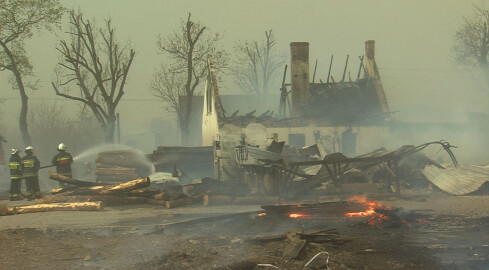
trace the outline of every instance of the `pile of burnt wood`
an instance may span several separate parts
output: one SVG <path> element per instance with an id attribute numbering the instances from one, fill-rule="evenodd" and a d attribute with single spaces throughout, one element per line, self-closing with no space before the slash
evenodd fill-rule
<path id="1" fill-rule="evenodd" d="M 151 171 L 151 165 L 149 160 L 141 154 L 133 150 L 119 150 L 115 151 L 105 151 L 98 154 L 96 161 L 96 167 L 95 172 L 97 182 L 107 183 L 126 181 L 134 179 L 144 175 L 149 175 Z"/>
<path id="2" fill-rule="evenodd" d="M 259 201 L 266 203 L 272 203 L 278 201 L 278 198 L 261 196 L 250 196 L 250 191 L 248 187 L 245 183 L 235 182 L 225 182 L 207 178 L 202 179 L 196 183 L 183 185 L 174 183 L 166 185 L 159 185 L 156 187 L 151 187 L 151 181 L 149 177 L 145 177 L 115 184 L 104 184 L 79 180 L 67 177 L 51 172 L 48 178 L 68 184 L 67 186 L 52 190 L 52 194 L 36 200 L 38 204 L 58 203 L 101 202 L 106 206 L 126 205 L 135 204 L 150 204 L 161 205 L 167 208 L 172 208 L 190 205 L 215 205 L 244 204 L 255 203 Z"/>

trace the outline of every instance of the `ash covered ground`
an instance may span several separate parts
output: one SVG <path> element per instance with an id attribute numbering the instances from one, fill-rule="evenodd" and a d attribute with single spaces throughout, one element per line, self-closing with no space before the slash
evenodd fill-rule
<path id="1" fill-rule="evenodd" d="M 50 212 L 14 215 L 0 217 L 0 258 L 3 269 L 264 269 L 347 269 L 488 269 L 489 243 L 489 196 L 452 196 L 439 192 L 428 193 L 424 190 L 411 190 L 399 199 L 369 197 L 378 203 L 398 210 L 396 214 L 403 222 L 370 222 L 372 217 L 319 216 L 294 218 L 268 213 L 264 216 L 259 215 L 262 211 L 259 205 L 237 206 L 197 206 L 169 209 L 151 205 L 107 207 L 103 212 Z M 326 239 L 308 239 L 294 260 L 289 255 L 300 238 L 300 233 L 311 233 L 336 236 Z M 1 204 L 13 205 L 27 202 L 10 202 L 2 199 Z M 315 198 L 321 203 L 333 198 Z M 317 254 L 316 258 L 305 267 L 308 262 Z"/>

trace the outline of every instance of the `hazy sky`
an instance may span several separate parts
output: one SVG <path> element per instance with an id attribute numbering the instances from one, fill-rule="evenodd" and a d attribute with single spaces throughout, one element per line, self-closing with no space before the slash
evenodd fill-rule
<path id="1" fill-rule="evenodd" d="M 454 33 L 463 23 L 463 16 L 470 16 L 473 12 L 472 3 L 481 4 L 481 0 L 472 2 L 467 0 L 316 0 L 299 1 L 295 0 L 252 0 L 244 1 L 222 0 L 163 1 L 149 0 L 61 0 L 62 4 L 69 8 L 81 9 L 87 18 L 94 18 L 98 23 L 111 16 L 120 41 L 130 40 L 137 53 L 130 73 L 125 96 L 120 107 L 122 119 L 144 119 L 136 126 L 141 129 L 152 119 L 160 117 L 163 113 L 157 100 L 153 100 L 148 90 L 148 83 L 156 67 L 160 65 L 162 57 L 157 54 L 155 43 L 158 35 L 165 35 L 177 28 L 181 18 L 186 18 L 188 12 L 192 12 L 192 17 L 208 26 L 210 31 L 224 34 L 223 46 L 230 51 L 235 40 L 263 39 L 265 29 L 273 29 L 279 51 L 289 58 L 289 43 L 295 41 L 310 41 L 311 73 L 315 59 L 319 61 L 317 77 L 325 79 L 331 54 L 335 55 L 333 77 L 341 77 L 346 55 L 350 53 L 350 70 L 354 79 L 359 65 L 358 57 L 364 53 L 364 41 L 371 39 L 376 40 L 376 58 L 384 85 L 386 95 L 392 111 L 400 111 L 395 115 L 402 120 L 465 120 L 465 111 L 485 111 L 489 106 L 489 96 L 481 92 L 476 81 L 466 68 L 455 66 L 453 49 Z M 45 98 L 51 100 L 56 99 L 63 103 L 63 99 L 57 98 L 50 86 L 51 79 L 58 55 L 55 49 L 58 39 L 67 37 L 60 31 L 56 36 L 49 34 L 33 38 L 28 47 L 37 77 L 41 80 L 40 89 L 35 93 L 28 92 L 33 101 Z M 6 82 L 6 75 L 3 71 L 0 75 L 0 85 L 4 90 L 0 92 L 0 97 L 9 98 L 4 107 L 19 106 L 18 94 Z M 221 86 L 221 93 L 238 93 L 230 79 L 226 84 Z M 17 109 L 9 109 L 9 113 L 17 119 Z"/>

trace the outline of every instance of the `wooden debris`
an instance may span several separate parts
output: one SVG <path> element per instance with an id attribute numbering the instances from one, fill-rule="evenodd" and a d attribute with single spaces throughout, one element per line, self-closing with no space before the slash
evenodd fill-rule
<path id="1" fill-rule="evenodd" d="M 278 235 L 272 235 L 256 237 L 249 239 L 246 241 L 252 242 L 261 243 L 261 244 L 270 242 L 281 241 L 287 238 L 288 237 L 284 234 L 280 234 Z"/>
<path id="2" fill-rule="evenodd" d="M 113 186 L 107 187 L 103 187 L 103 188 L 100 194 L 114 194 L 121 193 L 138 189 L 150 186 L 150 178 L 148 177 L 144 177 L 146 178 L 142 178 L 126 182 L 121 183 Z"/>
<path id="3" fill-rule="evenodd" d="M 309 216 L 327 217 L 328 216 L 342 216 L 346 213 L 351 212 L 358 212 L 365 211 L 366 209 L 364 204 L 356 202 L 342 201 L 335 201 L 329 202 L 307 204 L 285 205 L 264 205 L 260 207 L 268 212 L 267 213 L 279 214 L 283 214 L 287 215 L 291 213 L 300 213 Z"/>
<path id="4" fill-rule="evenodd" d="M 36 204 L 66 203 L 85 202 L 95 202 L 99 201 L 104 203 L 105 206 L 129 205 L 136 204 L 141 204 L 146 203 L 147 198 L 141 197 L 131 197 L 111 195 L 83 195 L 81 196 L 46 196 L 42 198 L 35 200 Z"/>
<path id="5" fill-rule="evenodd" d="M 347 242 L 350 242 L 354 240 L 354 238 L 344 237 L 339 236 L 339 232 L 336 229 L 332 228 L 333 229 L 324 229 L 314 230 L 303 232 L 297 232 L 296 235 L 300 236 L 300 239 L 308 240 L 309 242 L 318 243 L 325 244 L 323 243 L 335 244 L 333 245 L 343 244 Z"/>
<path id="6" fill-rule="evenodd" d="M 158 194 L 162 192 L 161 189 L 157 189 L 146 188 L 142 189 L 138 189 L 130 191 L 125 193 L 125 195 L 129 196 L 140 197 L 147 197 L 156 196 L 156 194 Z"/>
<path id="7" fill-rule="evenodd" d="M 166 208 L 166 205 L 167 201 L 156 199 L 146 199 L 146 203 L 148 204 L 159 205 L 164 205 Z"/>
<path id="8" fill-rule="evenodd" d="M 93 182 L 84 181 L 68 177 L 58 174 L 54 172 L 50 171 L 49 173 L 49 177 L 50 179 L 65 183 L 78 186 L 100 186 L 100 184 Z"/>
<path id="9" fill-rule="evenodd" d="M 75 203 L 61 203 L 43 204 L 39 204 L 24 206 L 8 207 L 8 214 L 16 214 L 31 213 L 51 211 L 99 211 L 104 209 L 104 204 L 101 202 L 77 202 Z"/>
<path id="10" fill-rule="evenodd" d="M 133 150 L 118 150 L 116 151 L 107 151 L 99 153 L 96 160 L 96 166 L 95 173 L 98 181 L 105 182 L 119 182 L 137 178 L 143 175 L 149 175 L 151 170 L 149 165 L 150 160 L 148 159 L 141 158 L 141 154 Z"/>
<path id="11" fill-rule="evenodd" d="M 80 188 L 77 186 L 69 185 L 71 186 L 68 186 L 56 188 L 51 189 L 51 194 L 59 194 L 71 191 Z"/>
<path id="12" fill-rule="evenodd" d="M 71 189 L 58 195 L 114 195 L 126 193 L 135 190 L 142 188 L 148 187 L 150 185 L 150 181 L 149 177 L 145 177 L 113 185 L 96 186 L 84 187 L 80 187 L 75 189 Z"/>
<path id="13" fill-rule="evenodd" d="M 212 205 L 210 206 L 225 205 L 231 205 L 233 204 L 233 200 L 232 196 L 220 195 L 214 195 L 210 194 L 206 197 L 207 203 L 206 201 L 206 206 Z"/>
<path id="14" fill-rule="evenodd" d="M 199 196 L 181 199 L 169 201 L 166 201 L 165 206 L 166 204 L 166 208 L 173 208 L 190 205 L 195 204 L 203 204 L 204 202 L 204 195 Z"/>
<path id="15" fill-rule="evenodd" d="M 8 214 L 8 212 L 9 208 L 5 205 L 0 205 L 0 216 L 3 216 Z"/>
<path id="16" fill-rule="evenodd" d="M 305 247 L 307 243 L 307 240 L 301 239 L 299 240 L 295 240 L 290 243 L 284 250 L 284 254 L 283 257 L 287 259 L 299 259 L 303 250 Z"/>
<path id="17" fill-rule="evenodd" d="M 161 193 L 155 194 L 153 197 L 153 199 L 158 200 L 168 201 L 172 200 L 183 199 L 188 197 L 185 194 L 181 193 L 175 193 L 163 192 Z"/>

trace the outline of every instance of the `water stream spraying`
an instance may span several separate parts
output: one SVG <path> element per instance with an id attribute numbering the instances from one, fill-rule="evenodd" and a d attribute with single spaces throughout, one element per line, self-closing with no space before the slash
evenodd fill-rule
<path id="1" fill-rule="evenodd" d="M 105 144 L 103 145 L 96 146 L 84 151 L 81 153 L 73 157 L 75 163 L 79 163 L 83 162 L 88 161 L 92 163 L 96 160 L 98 154 L 105 151 L 129 150 L 135 153 L 138 160 L 139 164 L 146 166 L 150 169 L 152 175 L 155 171 L 154 165 L 148 160 L 143 152 L 139 150 L 125 145 L 113 144 Z"/>
<path id="2" fill-rule="evenodd" d="M 103 144 L 105 145 L 101 145 L 93 147 L 73 157 L 73 158 L 75 162 L 83 160 L 88 158 L 92 159 L 93 158 L 99 153 L 104 151 L 123 150 L 131 150 L 140 151 L 133 148 L 124 145 L 112 144 Z"/>

